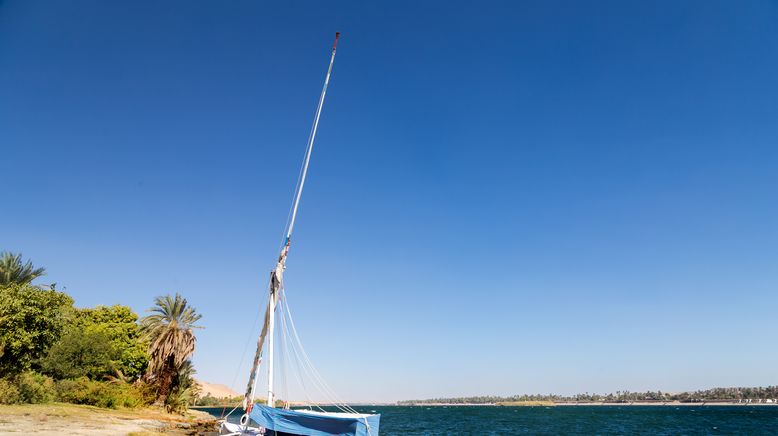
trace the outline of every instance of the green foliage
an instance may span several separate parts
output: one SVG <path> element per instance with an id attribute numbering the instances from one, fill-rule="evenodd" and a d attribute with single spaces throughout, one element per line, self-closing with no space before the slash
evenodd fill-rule
<path id="1" fill-rule="evenodd" d="M 31 404 L 47 403 L 53 400 L 55 396 L 55 385 L 52 378 L 35 372 L 24 372 L 15 377 L 15 383 L 17 389 L 18 389 L 21 400 L 21 402 Z"/>
<path id="2" fill-rule="evenodd" d="M 171 412 L 183 413 L 199 394 L 199 389 L 192 377 L 194 370 L 188 358 L 194 352 L 195 338 L 192 330 L 200 317 L 181 295 L 156 298 L 152 315 L 144 319 L 142 329 L 138 322 L 138 317 L 129 307 L 117 305 L 75 310 L 71 297 L 54 289 L 44 289 L 31 285 L 32 281 L 46 272 L 43 268 L 35 268 L 30 261 L 23 262 L 20 254 L 0 253 L 0 404 L 27 403 L 43 403 L 54 400 L 112 408 L 146 406 L 156 399 Z M 144 373 L 154 384 L 127 382 L 139 379 Z M 41 369 L 46 375 L 30 371 Z"/>
<path id="3" fill-rule="evenodd" d="M 14 383 L 9 380 L 0 378 L 0 404 L 16 404 L 22 402 L 22 398 L 20 393 L 18 389 Z"/>
<path id="4" fill-rule="evenodd" d="M 38 359 L 44 356 L 50 346 L 59 339 L 69 319 L 71 319 L 73 300 L 66 294 L 53 290 L 44 290 L 31 285 L 12 284 L 7 286 L 0 286 L 0 350 L 0 377 L 29 370 Z"/>
<path id="5" fill-rule="evenodd" d="M 138 323 L 138 316 L 127 306 L 116 305 L 108 307 L 103 305 L 88 309 L 78 309 L 76 313 L 75 326 L 82 332 L 100 334 L 107 338 L 113 348 L 118 354 L 112 357 L 113 369 L 122 374 L 126 379 L 133 380 L 139 378 L 145 371 L 149 360 L 148 349 L 148 343 L 142 336 L 140 327 Z"/>
<path id="6" fill-rule="evenodd" d="M 185 414 L 190 404 L 193 404 L 195 399 L 191 388 L 185 388 L 177 387 L 172 390 L 165 400 L 165 407 L 169 414 L 170 413 Z"/>
<path id="7" fill-rule="evenodd" d="M 200 388 L 195 381 L 193 377 L 196 372 L 190 360 L 186 360 L 177 368 L 172 380 L 172 387 L 170 393 L 165 400 L 165 404 L 166 410 L 170 413 L 175 413 L 184 414 L 189 405 L 194 405 L 200 392 Z"/>
<path id="8" fill-rule="evenodd" d="M 41 360 L 40 365 L 43 372 L 58 379 L 75 378 L 84 376 L 94 379 L 102 378 L 114 372 L 120 352 L 111 342 L 105 334 L 99 331 L 73 329 L 69 329 L 58 342 L 51 347 L 47 356 Z"/>
<path id="9" fill-rule="evenodd" d="M 173 386 L 184 389 L 192 389 L 194 393 L 199 393 L 199 388 L 194 379 L 195 370 L 191 360 L 185 360 L 177 369 L 173 379 Z"/>
<path id="10" fill-rule="evenodd" d="M 0 286 L 7 286 L 12 284 L 23 285 L 29 284 L 36 278 L 45 274 L 45 268 L 35 268 L 31 261 L 23 262 L 21 254 L 15 254 L 8 252 L 4 252 L 0 254 Z"/>
<path id="11" fill-rule="evenodd" d="M 228 406 L 233 407 L 243 402 L 244 398 L 243 396 L 228 397 L 222 398 L 216 398 L 209 393 L 204 396 L 199 397 L 195 400 L 194 405 L 199 406 Z M 284 407 L 281 404 L 280 407 Z"/>
<path id="12" fill-rule="evenodd" d="M 135 408 L 149 405 L 154 399 L 153 390 L 141 383 L 135 385 L 124 382 L 102 382 L 91 380 L 85 377 L 72 380 L 61 380 L 57 382 L 56 387 L 57 397 L 59 401 L 77 404 L 81 404 L 109 408 Z"/>
<path id="13" fill-rule="evenodd" d="M 223 400 L 215 398 L 209 393 L 204 396 L 197 398 L 195 402 L 195 406 L 214 406 L 222 404 Z"/>

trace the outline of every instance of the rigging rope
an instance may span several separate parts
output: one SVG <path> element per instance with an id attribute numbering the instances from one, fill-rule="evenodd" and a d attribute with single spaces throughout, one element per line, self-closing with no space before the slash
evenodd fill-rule
<path id="1" fill-rule="evenodd" d="M 321 412 L 327 412 L 318 405 L 319 404 L 314 403 L 308 394 L 302 374 L 303 372 L 300 366 L 300 362 L 299 353 L 296 348 L 292 345 L 292 350 L 294 353 L 296 358 L 294 359 L 298 372 L 295 372 L 295 375 L 303 391 L 305 397 L 308 402 L 309 408 L 316 406 Z M 283 333 L 286 338 L 290 337 L 289 333 L 288 324 L 285 315 L 282 319 L 282 324 Z M 286 304 L 286 299 L 284 295 L 282 295 L 284 303 L 282 304 Z"/>
<path id="2" fill-rule="evenodd" d="M 280 341 L 278 361 L 283 376 L 282 387 L 288 407 L 290 401 L 287 374 L 291 366 L 290 360 L 294 360 L 298 370 L 295 374 L 309 403 L 309 407 L 314 406 L 323 412 L 326 411 L 311 400 L 302 376 L 307 376 L 328 402 L 342 412 L 358 414 L 356 410 L 338 398 L 312 363 L 300 340 L 285 293 L 282 276 L 301 197 L 305 182 L 320 118 L 334 62 L 339 33 L 336 34 L 329 65 L 309 135 L 301 169 L 295 186 L 294 197 L 285 227 L 285 236 L 282 250 L 272 276 L 269 288 L 268 303 L 269 324 L 267 317 L 258 344 L 256 357 L 261 356 L 264 328 L 269 325 L 268 345 L 270 351 L 268 355 L 268 402 L 276 398 L 272 383 L 274 373 L 272 352 L 274 339 L 277 334 Z M 246 407 L 248 413 L 251 409 L 256 390 L 258 366 L 263 362 L 257 358 L 250 376 Z M 273 331 L 275 314 L 279 304 L 281 308 L 278 331 Z M 272 402 L 269 407 L 274 407 L 276 403 Z"/>
<path id="3" fill-rule="evenodd" d="M 283 298 L 287 302 L 281 306 L 285 314 L 284 318 L 288 318 L 289 326 L 291 326 L 291 337 L 294 341 L 295 349 L 299 350 L 301 358 L 301 362 L 307 367 L 308 375 L 310 375 L 313 381 L 318 383 L 320 391 L 331 401 L 333 405 L 339 409 L 348 413 L 358 413 L 356 410 L 349 406 L 339 398 L 329 386 L 312 363 L 307 353 L 304 348 L 297 332 L 288 302 L 288 297 Z M 284 292 L 281 293 L 285 296 Z"/>
<path id="4" fill-rule="evenodd" d="M 302 170 L 298 177 L 298 181 L 295 191 L 291 213 L 291 217 L 288 217 L 288 222 L 285 240 L 274 272 L 271 276 L 271 287 L 273 286 L 272 278 L 277 276 L 280 281 L 291 240 L 292 235 L 301 197 L 304 186 L 321 114 L 327 90 L 333 67 L 339 35 L 337 31 L 332 49 L 331 56 L 321 94 L 318 103 L 306 146 Z M 268 403 L 272 402 L 273 395 L 273 360 L 272 351 L 275 304 L 273 300 L 278 297 L 272 293 L 278 290 L 271 290 L 269 307 L 271 319 L 270 326 L 270 335 L 268 359 Z M 245 407 L 249 408 L 253 402 L 256 388 L 251 388 L 252 384 L 256 386 L 256 369 L 258 361 L 255 360 L 254 368 L 250 376 L 246 395 L 247 403 Z M 259 356 L 261 345 L 260 341 L 256 355 Z"/>

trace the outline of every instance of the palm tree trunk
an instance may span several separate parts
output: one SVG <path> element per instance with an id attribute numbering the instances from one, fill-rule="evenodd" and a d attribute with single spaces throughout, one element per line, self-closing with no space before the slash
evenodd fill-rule
<path id="1" fill-rule="evenodd" d="M 175 366 L 173 362 L 173 356 L 170 356 L 166 362 L 163 370 L 157 380 L 157 398 L 154 404 L 157 406 L 163 406 L 165 403 L 172 389 L 172 385 L 175 374 Z"/>

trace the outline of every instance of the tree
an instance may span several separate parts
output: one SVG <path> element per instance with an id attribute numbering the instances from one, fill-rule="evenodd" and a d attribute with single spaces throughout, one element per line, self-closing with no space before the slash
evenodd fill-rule
<path id="1" fill-rule="evenodd" d="M 148 348 L 148 343 L 143 337 L 138 321 L 138 316 L 128 306 L 115 305 L 113 306 L 98 306 L 94 308 L 77 309 L 74 326 L 81 331 L 99 333 L 105 336 L 117 352 L 113 357 L 112 369 L 120 372 L 123 377 L 129 380 L 133 380 L 143 375 L 149 361 Z"/>
<path id="2" fill-rule="evenodd" d="M 63 337 L 51 347 L 47 356 L 41 360 L 41 368 L 43 372 L 57 379 L 73 379 L 86 376 L 91 379 L 101 379 L 115 371 L 119 352 L 104 333 L 97 331 L 82 331 L 78 329 L 70 329 Z"/>
<path id="3" fill-rule="evenodd" d="M 174 378 L 184 361 L 194 353 L 196 339 L 193 332 L 193 328 L 201 328 L 195 324 L 201 317 L 187 302 L 178 292 L 174 297 L 168 296 L 155 298 L 155 307 L 150 309 L 151 315 L 144 317 L 141 323 L 141 329 L 150 342 L 149 351 L 150 359 L 146 379 L 157 384 L 157 404 L 164 404 L 173 386 Z"/>
<path id="4" fill-rule="evenodd" d="M 24 285 L 31 283 L 35 279 L 45 274 L 45 268 L 35 268 L 31 261 L 23 262 L 21 254 L 15 254 L 8 252 L 2 252 L 0 255 L 0 286 L 5 286 L 13 284 Z"/>
<path id="5" fill-rule="evenodd" d="M 7 286 L 0 286 L 0 350 L 0 377 L 28 370 L 37 360 L 45 355 L 51 345 L 59 339 L 73 312 L 73 300 L 66 294 L 53 290 L 45 290 L 29 285 L 12 284 Z"/>

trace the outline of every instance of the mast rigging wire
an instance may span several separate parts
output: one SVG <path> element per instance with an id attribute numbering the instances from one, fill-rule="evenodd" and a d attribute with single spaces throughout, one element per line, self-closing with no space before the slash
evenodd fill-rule
<path id="1" fill-rule="evenodd" d="M 327 90 L 333 67 L 339 35 L 337 31 L 325 79 L 306 146 L 306 150 L 302 167 L 295 190 L 291 216 L 287 218 L 286 235 L 276 267 L 272 273 L 269 294 L 270 302 L 268 306 L 271 317 L 269 341 L 268 366 L 272 369 L 273 334 L 273 321 L 278 295 L 273 295 L 276 291 L 272 289 L 273 285 L 273 277 L 277 277 L 279 284 L 278 294 L 283 292 L 283 279 L 281 278 L 289 248 L 301 197 L 305 182 L 321 114 Z M 258 358 L 253 365 L 251 376 L 255 379 L 249 381 L 249 387 L 246 397 L 246 406 L 248 411 L 252 407 L 256 391 L 258 367 L 260 363 Z M 274 397 L 272 382 L 273 372 L 270 368 L 268 375 L 268 402 Z M 257 349 L 256 356 L 261 356 L 261 350 Z"/>

